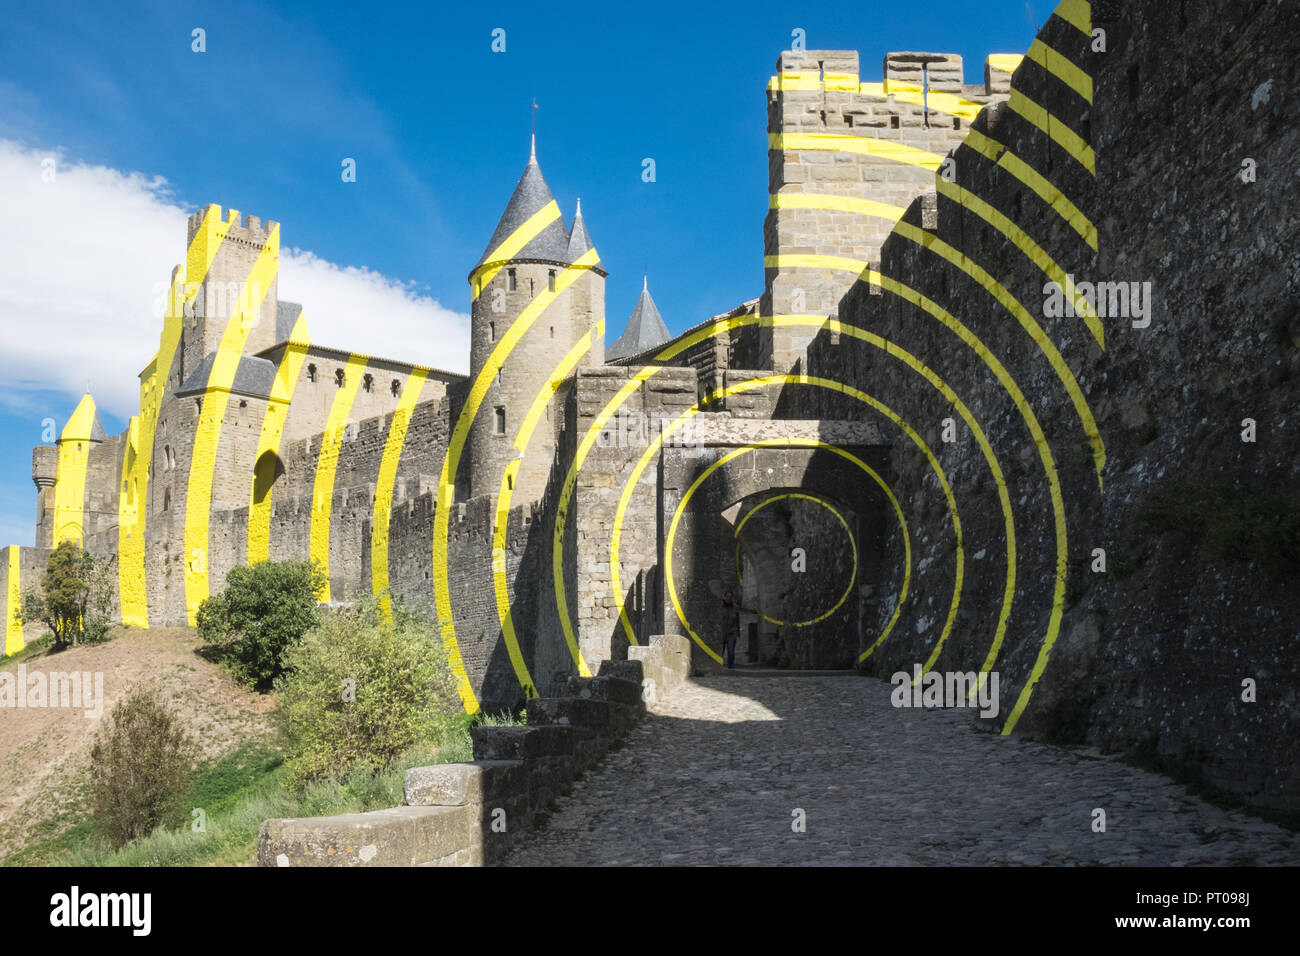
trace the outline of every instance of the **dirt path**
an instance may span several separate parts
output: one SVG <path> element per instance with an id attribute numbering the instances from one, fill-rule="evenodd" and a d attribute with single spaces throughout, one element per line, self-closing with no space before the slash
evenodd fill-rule
<path id="1" fill-rule="evenodd" d="M 194 654 L 201 644 L 195 632 L 189 628 L 118 629 L 107 643 L 75 647 L 59 653 L 44 653 L 0 665 L 0 671 L 18 675 L 20 663 L 28 674 L 63 672 L 85 672 L 102 676 L 104 701 L 99 715 L 87 717 L 83 707 L 0 708 L 0 860 L 25 845 L 34 827 L 75 810 L 82 801 L 90 764 L 89 753 L 96 730 L 115 702 L 136 684 L 155 684 L 183 720 L 207 759 L 224 754 L 245 741 L 265 734 L 273 698 L 241 688 L 225 671 Z"/>

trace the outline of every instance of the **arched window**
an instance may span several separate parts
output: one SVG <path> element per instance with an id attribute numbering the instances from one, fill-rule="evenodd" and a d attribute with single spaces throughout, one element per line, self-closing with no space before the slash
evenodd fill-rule
<path id="1" fill-rule="evenodd" d="M 514 292 L 517 288 L 517 281 L 516 270 L 513 268 L 508 268 L 507 273 L 508 282 L 507 285 L 508 291 Z"/>
<path id="2" fill-rule="evenodd" d="M 314 363 L 307 366 L 307 372 L 308 382 L 315 383 L 317 379 L 317 368 Z"/>
<path id="3" fill-rule="evenodd" d="M 171 498 L 170 489 L 164 491 L 163 505 L 162 508 L 163 512 L 169 511 Z"/>
<path id="4" fill-rule="evenodd" d="M 284 475 L 285 471 L 282 461 L 274 451 L 265 451 L 255 463 L 253 489 L 253 499 L 255 504 L 261 504 L 267 500 L 277 482 Z"/>
<path id="5" fill-rule="evenodd" d="M 555 283 L 556 281 L 556 271 L 552 269 L 548 271 L 548 291 L 554 292 L 556 287 Z"/>
<path id="6" fill-rule="evenodd" d="M 391 392 L 393 397 L 395 398 L 399 397 L 401 390 L 401 383 L 399 379 L 394 378 L 391 383 Z"/>
<path id="7" fill-rule="evenodd" d="M 335 373 L 335 380 L 336 386 L 342 388 L 346 382 L 346 377 L 344 369 L 338 368 Z"/>
<path id="8" fill-rule="evenodd" d="M 374 382 L 373 375 L 368 373 L 363 376 L 362 385 L 363 390 L 367 393 L 372 393 Z"/>

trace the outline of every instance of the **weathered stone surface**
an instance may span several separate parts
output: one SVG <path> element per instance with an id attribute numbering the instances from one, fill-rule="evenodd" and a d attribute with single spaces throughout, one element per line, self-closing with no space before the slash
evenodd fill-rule
<path id="1" fill-rule="evenodd" d="M 483 760 L 470 763 L 455 763 L 413 768 L 407 771 L 404 782 L 404 796 L 406 804 L 412 806 L 456 806 L 482 803 L 509 792 L 522 782 L 522 760 Z"/>
<path id="2" fill-rule="evenodd" d="M 260 866 L 409 866 L 452 855 L 471 846 L 476 810 L 470 807 L 404 807 L 321 818 L 275 819 L 263 821 L 258 840 L 258 861 Z"/>

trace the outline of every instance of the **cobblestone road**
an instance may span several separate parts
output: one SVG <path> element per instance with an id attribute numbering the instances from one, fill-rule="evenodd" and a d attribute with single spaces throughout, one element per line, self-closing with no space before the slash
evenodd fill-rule
<path id="1" fill-rule="evenodd" d="M 885 681 L 845 676 L 725 676 L 701 678 L 682 687 L 632 731 L 623 747 L 577 782 L 542 828 L 527 836 L 504 865 L 870 864 L 879 865 L 1088 864 L 1299 864 L 1300 836 L 1240 812 L 1223 810 L 1201 801 L 1167 779 L 1091 753 L 1048 746 L 976 731 L 969 711 L 893 709 Z M 1106 811 L 1106 833 L 1092 832 L 1093 809 Z M 806 833 L 792 831 L 796 808 L 806 813 Z"/>

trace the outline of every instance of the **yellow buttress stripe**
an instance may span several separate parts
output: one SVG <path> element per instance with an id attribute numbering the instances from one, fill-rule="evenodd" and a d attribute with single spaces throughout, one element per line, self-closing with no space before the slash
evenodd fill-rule
<path id="1" fill-rule="evenodd" d="M 81 546 L 83 539 L 84 499 L 91 435 L 95 418 L 95 402 L 88 392 L 83 396 L 61 434 L 58 444 L 58 462 L 55 487 L 55 515 L 54 542 L 56 546 L 66 540 Z"/>
<path id="2" fill-rule="evenodd" d="M 319 597 L 320 601 L 331 601 L 332 597 L 328 577 L 330 565 L 330 537 L 333 493 L 339 455 L 349 415 L 365 369 L 369 360 L 367 356 L 353 353 L 349 358 L 344 369 L 344 384 L 336 393 L 322 438 L 315 474 L 310 525 L 309 555 L 326 575 L 326 582 Z"/>
<path id="3" fill-rule="evenodd" d="M 300 312 L 290 336 L 290 340 L 278 367 L 263 423 L 256 455 L 254 459 L 255 466 L 267 452 L 278 453 L 293 394 L 310 342 L 304 311 Z M 270 521 L 273 501 L 270 492 L 260 503 L 256 499 L 256 472 L 250 483 L 250 494 L 247 560 L 249 565 L 270 559 Z"/>
<path id="4" fill-rule="evenodd" d="M 6 612 L 4 651 L 5 657 L 22 650 L 24 646 L 23 631 L 19 616 L 21 598 L 20 575 L 20 548 L 15 545 L 9 545 L 8 551 L 7 607 Z"/>
<path id="5" fill-rule="evenodd" d="M 276 275 L 278 268 L 280 231 L 277 224 L 260 252 L 251 271 L 246 289 L 256 294 L 257 302 L 251 302 L 252 294 L 241 295 L 238 308 L 228 321 L 217 351 L 205 391 L 196 432 L 187 489 L 184 543 L 185 590 L 188 623 L 193 627 L 199 605 L 209 596 L 208 554 L 211 496 L 217 453 L 227 402 L 246 340 L 264 297 Z"/>
<path id="6" fill-rule="evenodd" d="M 391 619 L 391 598 L 389 594 L 389 531 L 395 479 L 412 413 L 427 379 L 427 371 L 415 368 L 405 383 L 386 438 L 376 485 L 371 538 L 371 564 L 372 592 L 377 595 L 384 615 Z"/>

